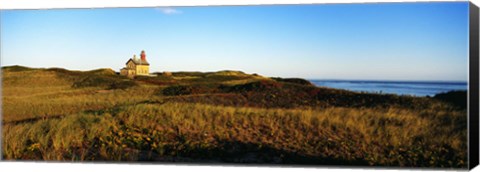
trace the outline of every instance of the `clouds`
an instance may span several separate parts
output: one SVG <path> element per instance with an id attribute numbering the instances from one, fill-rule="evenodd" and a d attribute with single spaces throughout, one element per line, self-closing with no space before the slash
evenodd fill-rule
<path id="1" fill-rule="evenodd" d="M 174 9 L 175 8 L 165 7 L 158 7 L 160 8 L 156 8 L 154 9 L 164 14 L 168 15 L 181 14 L 182 12 L 182 11 Z"/>

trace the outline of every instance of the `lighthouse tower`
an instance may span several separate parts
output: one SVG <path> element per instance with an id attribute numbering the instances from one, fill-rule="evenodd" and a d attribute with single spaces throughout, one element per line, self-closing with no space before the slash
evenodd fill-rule
<path id="1" fill-rule="evenodd" d="M 141 56 L 141 60 L 146 62 L 146 55 L 144 50 L 142 50 L 140 56 Z"/>
<path id="2" fill-rule="evenodd" d="M 126 64 L 126 67 L 125 67 L 120 70 L 120 74 L 132 78 L 136 76 L 149 76 L 149 64 L 146 60 L 146 54 L 144 50 L 142 50 L 140 55 L 140 59 L 137 59 L 135 55 L 134 56 L 134 57 L 129 59 Z"/>

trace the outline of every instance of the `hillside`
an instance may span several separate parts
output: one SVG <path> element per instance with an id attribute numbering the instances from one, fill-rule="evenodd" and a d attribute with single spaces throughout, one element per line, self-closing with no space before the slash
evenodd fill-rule
<path id="1" fill-rule="evenodd" d="M 88 161 L 95 160 L 211 162 L 273 163 L 290 164 L 322 164 L 445 167 L 466 167 L 466 108 L 452 99 L 462 99 L 463 93 L 441 94 L 432 98 L 363 93 L 314 86 L 308 81 L 297 78 L 271 78 L 239 71 L 158 73 L 158 77 L 138 77 L 132 80 L 118 75 L 111 69 L 101 69 L 89 71 L 71 71 L 58 68 L 38 69 L 19 66 L 2 67 L 3 134 L 3 159 L 41 160 L 77 160 Z"/>

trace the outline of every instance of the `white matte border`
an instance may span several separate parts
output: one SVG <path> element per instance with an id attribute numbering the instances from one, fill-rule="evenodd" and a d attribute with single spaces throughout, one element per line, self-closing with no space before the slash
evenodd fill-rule
<path id="1" fill-rule="evenodd" d="M 192 172 L 190 171 L 199 172 L 203 171 L 214 172 L 290 172 L 316 172 L 320 171 L 324 172 L 357 172 L 380 171 L 400 172 L 404 171 L 409 172 L 438 172 L 438 170 L 406 169 L 402 170 L 398 169 L 380 168 L 354 168 L 347 166 L 330 167 L 312 166 L 308 167 L 304 166 L 295 167 L 283 166 L 238 166 L 233 166 L 232 164 L 226 165 L 189 165 L 181 164 L 177 165 L 173 164 L 168 165 L 162 164 L 145 164 L 133 163 L 129 164 L 125 163 L 112 164 L 85 162 L 87 163 L 58 163 L 22 162 L 0 162 L 0 168 L 4 171 L 19 171 L 42 172 L 54 172 L 58 171 L 65 172 L 63 171 L 75 172 L 92 172 L 96 171 L 107 172 L 154 172 L 158 171 L 171 172 L 181 172 L 185 171 Z M 453 171 L 448 169 L 442 171 Z M 480 171 L 477 167 L 476 171 Z"/>

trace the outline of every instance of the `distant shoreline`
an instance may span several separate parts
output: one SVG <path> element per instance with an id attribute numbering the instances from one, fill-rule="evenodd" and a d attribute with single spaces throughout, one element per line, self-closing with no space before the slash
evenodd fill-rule
<path id="1" fill-rule="evenodd" d="M 338 82 L 361 82 L 380 83 L 413 83 L 420 84 L 418 83 L 425 84 L 440 84 L 438 83 L 445 84 L 468 84 L 468 81 L 456 81 L 450 80 L 452 81 L 446 80 L 372 80 L 364 79 L 366 80 L 358 79 L 308 79 L 306 80 L 313 81 L 319 81 Z"/>
<path id="2" fill-rule="evenodd" d="M 359 92 L 380 93 L 384 93 L 400 95 L 411 95 L 424 97 L 425 96 L 433 96 L 437 94 L 452 91 L 464 91 L 468 90 L 468 82 L 450 81 L 399 81 L 389 80 L 385 81 L 377 80 L 334 80 L 330 79 L 328 80 L 308 80 L 317 86 L 323 87 L 327 87 L 352 91 Z"/>

